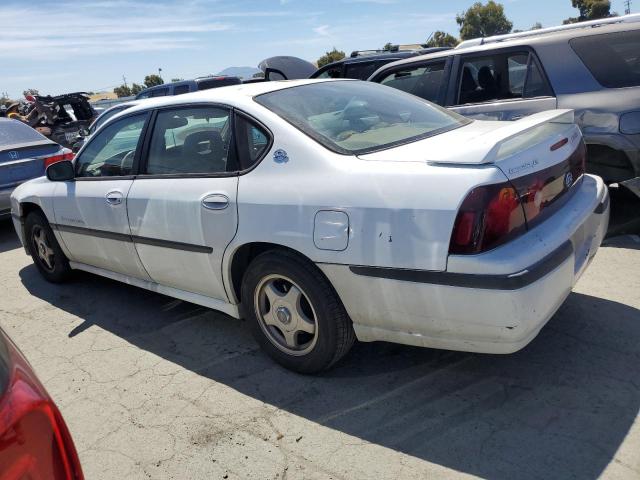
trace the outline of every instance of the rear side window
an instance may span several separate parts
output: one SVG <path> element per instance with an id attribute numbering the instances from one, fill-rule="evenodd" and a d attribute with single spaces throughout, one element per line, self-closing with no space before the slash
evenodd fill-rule
<path id="1" fill-rule="evenodd" d="M 152 97 L 156 97 L 167 96 L 169 92 L 169 89 L 167 88 L 162 88 L 160 89 L 152 90 L 150 96 Z"/>
<path id="2" fill-rule="evenodd" d="M 444 78 L 445 61 L 425 65 L 415 66 L 408 66 L 400 70 L 396 70 L 381 79 L 380 83 L 415 95 L 432 102 L 437 102 Z"/>
<path id="3" fill-rule="evenodd" d="M 552 92 L 547 83 L 534 56 L 528 52 L 510 52 L 478 57 L 464 58 L 462 64 L 457 105 L 491 102 L 499 100 L 530 98 L 544 96 L 551 96 Z"/>
<path id="4" fill-rule="evenodd" d="M 235 170 L 233 156 L 229 158 L 230 127 L 230 113 L 228 109 L 213 107 L 205 108 L 183 108 L 172 110 L 159 111 L 156 119 L 149 150 L 148 161 L 146 173 L 155 175 L 174 174 L 208 174 L 221 173 Z"/>
<path id="5" fill-rule="evenodd" d="M 361 62 L 349 63 L 345 64 L 345 78 L 357 79 L 362 80 L 366 80 L 378 69 L 381 64 L 381 62 L 369 61 L 367 62 Z"/>
<path id="6" fill-rule="evenodd" d="M 569 43 L 573 49 L 600 84 L 607 88 L 618 88 L 640 86 L 640 30 L 605 34 L 572 39 Z"/>
<path id="7" fill-rule="evenodd" d="M 189 92 L 189 85 L 179 85 L 175 87 L 174 88 L 174 95 L 179 95 L 184 94 Z"/>
<path id="8" fill-rule="evenodd" d="M 270 138 L 266 130 L 253 121 L 241 115 L 236 115 L 235 119 L 236 141 L 240 168 L 244 170 L 252 167 L 256 162 L 260 160 L 270 145 Z"/>

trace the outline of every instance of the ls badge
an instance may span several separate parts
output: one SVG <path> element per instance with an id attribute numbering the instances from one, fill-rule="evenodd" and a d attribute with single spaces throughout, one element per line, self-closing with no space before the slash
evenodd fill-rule
<path id="1" fill-rule="evenodd" d="M 289 161 L 289 158 L 286 151 L 281 149 L 279 149 L 275 151 L 273 155 L 273 160 L 277 163 L 281 163 L 279 164 L 285 163 Z"/>

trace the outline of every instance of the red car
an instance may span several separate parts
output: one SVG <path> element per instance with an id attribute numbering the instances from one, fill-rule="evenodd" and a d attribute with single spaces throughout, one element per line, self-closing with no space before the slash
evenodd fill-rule
<path id="1" fill-rule="evenodd" d="M 58 409 L 36 376 L 26 359 L 5 333 L 0 328 L 0 480 L 84 480 L 76 450 L 66 425 Z"/>

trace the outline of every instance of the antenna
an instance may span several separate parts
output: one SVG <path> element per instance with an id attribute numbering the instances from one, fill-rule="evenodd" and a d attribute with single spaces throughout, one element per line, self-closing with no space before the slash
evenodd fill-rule
<path id="1" fill-rule="evenodd" d="M 625 0 L 624 4 L 625 6 L 625 14 L 627 15 L 631 14 L 631 0 Z"/>

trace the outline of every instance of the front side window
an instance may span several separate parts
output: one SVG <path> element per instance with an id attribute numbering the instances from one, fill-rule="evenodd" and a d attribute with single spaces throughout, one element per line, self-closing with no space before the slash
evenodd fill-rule
<path id="1" fill-rule="evenodd" d="M 76 177 L 98 177 L 125 176 L 133 174 L 133 163 L 135 155 L 140 146 L 140 138 L 147 117 L 146 113 L 128 117 L 118 120 L 107 126 L 92 139 L 76 160 Z"/>
<path id="2" fill-rule="evenodd" d="M 538 96 L 546 96 L 552 94 L 533 56 L 527 52 L 515 52 L 463 59 L 460 80 L 457 105 L 490 102 L 500 100 L 531 98 Z"/>
<path id="3" fill-rule="evenodd" d="M 599 83 L 606 88 L 618 88 L 640 86 L 640 30 L 634 30 L 623 32 L 619 32 L 572 39 L 569 43 L 574 50 Z"/>
<path id="4" fill-rule="evenodd" d="M 432 102 L 438 102 L 440 91 L 443 84 L 444 77 L 445 61 L 425 65 L 415 65 L 393 71 L 381 79 L 379 83 L 410 93 Z"/>
<path id="5" fill-rule="evenodd" d="M 465 125 L 470 120 L 406 93 L 374 83 L 373 82 L 343 81 L 313 83 L 279 90 L 257 96 L 255 100 L 287 121 L 329 149 L 342 154 L 361 154 L 411 142 Z"/>
<path id="6" fill-rule="evenodd" d="M 146 173 L 153 175 L 176 174 L 213 174 L 236 170 L 233 159 L 233 155 L 229 155 L 229 145 L 231 136 L 230 121 L 230 111 L 224 108 L 210 107 L 192 107 L 179 109 L 158 111 L 150 144 Z"/>

